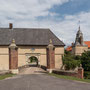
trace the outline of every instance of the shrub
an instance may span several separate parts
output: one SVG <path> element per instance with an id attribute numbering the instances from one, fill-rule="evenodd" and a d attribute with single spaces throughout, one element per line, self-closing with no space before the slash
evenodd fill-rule
<path id="1" fill-rule="evenodd" d="M 71 70 L 69 69 L 73 69 L 81 64 L 82 64 L 82 68 L 83 67 L 85 71 L 90 71 L 90 51 L 85 52 L 81 55 L 83 56 L 77 56 L 79 55 L 76 56 L 71 54 L 70 52 L 66 51 L 65 50 L 65 54 L 63 58 L 63 64 L 64 64 L 66 69 Z"/>
<path id="2" fill-rule="evenodd" d="M 65 52 L 65 54 L 63 58 L 63 63 L 65 67 L 66 70 L 73 70 L 81 64 L 80 57 L 78 56 L 73 55 L 69 52 Z"/>
<path id="3" fill-rule="evenodd" d="M 85 71 L 90 71 L 90 51 L 86 52 L 84 52 L 81 57 L 81 59 L 82 67 L 83 67 Z"/>
<path id="4" fill-rule="evenodd" d="M 87 79 L 90 79 L 90 71 L 85 71 L 84 73 L 84 77 Z"/>
<path id="5" fill-rule="evenodd" d="M 65 69 L 68 70 L 73 70 L 78 66 L 80 65 L 80 61 L 79 60 L 75 60 L 73 59 L 71 60 L 66 60 L 64 61 Z"/>

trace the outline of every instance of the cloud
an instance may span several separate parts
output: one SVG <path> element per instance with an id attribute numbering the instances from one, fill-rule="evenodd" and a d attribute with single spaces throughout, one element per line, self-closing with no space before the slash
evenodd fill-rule
<path id="1" fill-rule="evenodd" d="M 90 12 L 81 12 L 77 14 L 73 15 L 63 15 L 63 20 L 61 16 L 60 16 L 61 15 L 54 12 L 51 12 L 50 9 L 56 5 L 61 5 L 67 2 L 72 1 L 70 0 L 14 0 L 16 1 L 10 0 L 0 0 L 0 26 L 4 27 L 8 27 L 8 23 L 12 22 L 13 24 L 14 22 L 14 27 L 19 27 L 24 28 L 22 27 L 29 28 L 50 28 L 63 42 L 64 40 L 64 43 L 68 45 L 74 41 L 75 40 L 75 36 L 78 29 L 78 22 L 80 19 L 81 23 L 81 29 L 84 34 L 85 40 L 90 40 L 89 38 L 90 36 Z M 38 17 L 46 17 L 42 19 L 38 19 Z M 59 17 L 57 18 L 58 15 Z"/>
<path id="2" fill-rule="evenodd" d="M 22 19 L 26 18 L 27 19 L 28 18 L 33 19 L 39 16 L 46 16 L 50 13 L 49 10 L 51 8 L 55 5 L 60 5 L 64 3 L 70 1 L 68 0 L 14 0 L 16 1 L 10 0 L 0 0 L 0 16 L 3 16 L 5 18 L 9 17 L 13 19 Z"/>
<path id="3" fill-rule="evenodd" d="M 81 28 L 81 32 L 82 31 L 84 35 L 84 39 L 85 41 L 88 40 L 90 41 L 90 12 L 82 12 L 80 13 L 79 13 L 75 15 L 68 15 L 64 16 L 64 19 L 62 20 L 58 19 L 60 20 L 56 20 L 56 21 L 50 18 L 50 19 L 47 18 L 46 20 L 46 18 L 42 20 L 38 21 L 36 20 L 29 22 L 30 21 L 22 22 L 21 25 L 19 21 L 19 24 L 18 22 L 16 26 L 18 27 L 22 27 L 22 25 L 27 25 L 24 27 L 33 27 L 31 28 L 35 27 L 38 28 L 36 27 L 43 28 L 41 27 L 45 28 L 49 28 L 63 41 L 66 45 L 70 45 L 71 43 L 75 41 L 76 33 L 78 30 L 79 25 L 78 21 L 80 20 L 81 22 L 81 26 L 80 24 Z"/>

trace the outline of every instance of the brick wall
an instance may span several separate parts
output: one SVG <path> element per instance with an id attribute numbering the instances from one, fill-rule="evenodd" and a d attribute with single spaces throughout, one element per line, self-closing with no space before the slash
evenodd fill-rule
<path id="1" fill-rule="evenodd" d="M 58 70 L 53 70 L 53 73 L 61 75 L 69 76 L 76 77 L 82 79 L 84 78 L 84 72 L 83 68 L 79 68 L 77 72 L 64 71 Z"/>

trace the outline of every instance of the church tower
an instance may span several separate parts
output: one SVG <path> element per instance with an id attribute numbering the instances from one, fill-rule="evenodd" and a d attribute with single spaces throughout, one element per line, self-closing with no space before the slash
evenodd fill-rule
<path id="1" fill-rule="evenodd" d="M 76 35 L 76 39 L 75 42 L 72 47 L 72 53 L 76 55 L 81 55 L 83 52 L 88 50 L 88 46 L 84 43 L 83 34 L 81 31 L 80 26 L 79 25 L 79 29 Z"/>
<path id="2" fill-rule="evenodd" d="M 83 45 L 81 46 L 85 45 L 84 42 L 83 38 L 83 34 L 80 29 L 80 25 L 79 28 L 79 29 L 76 35 L 75 46 L 80 45 L 78 46 Z"/>

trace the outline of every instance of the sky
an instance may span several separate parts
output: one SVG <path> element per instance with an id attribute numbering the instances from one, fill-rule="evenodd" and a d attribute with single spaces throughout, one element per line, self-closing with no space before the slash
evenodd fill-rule
<path id="1" fill-rule="evenodd" d="M 51 29 L 52 32 L 61 40 L 67 45 L 69 45 L 73 42 L 75 41 L 76 34 L 77 30 L 78 32 L 79 24 L 84 35 L 84 40 L 86 41 L 90 41 L 90 0 L 0 0 L 0 27 L 5 27 L 5 28 L 9 26 L 9 23 L 13 23 L 15 29 L 16 28 L 47 28 Z M 80 24 L 79 22 L 80 20 Z"/>

